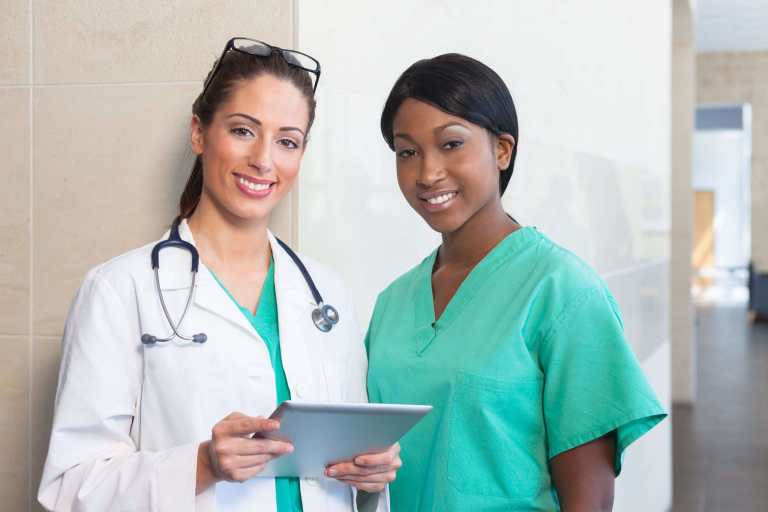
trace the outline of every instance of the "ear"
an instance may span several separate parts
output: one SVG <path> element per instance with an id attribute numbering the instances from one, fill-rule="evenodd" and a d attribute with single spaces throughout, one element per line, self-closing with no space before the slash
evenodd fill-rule
<path id="1" fill-rule="evenodd" d="M 197 155 L 201 155 L 203 151 L 203 127 L 200 118 L 195 114 L 192 119 L 190 128 L 191 132 L 191 139 L 190 143 L 192 152 Z"/>
<path id="2" fill-rule="evenodd" d="M 496 153 L 498 169 L 503 170 L 508 169 L 512 155 L 512 152 L 515 145 L 515 140 L 510 134 L 504 133 L 503 134 L 496 136 Z"/>

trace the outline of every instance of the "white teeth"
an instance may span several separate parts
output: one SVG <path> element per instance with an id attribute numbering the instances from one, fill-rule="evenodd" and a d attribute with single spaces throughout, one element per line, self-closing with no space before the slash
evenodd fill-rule
<path id="1" fill-rule="evenodd" d="M 441 196 L 439 196 L 427 199 L 427 202 L 434 205 L 436 204 L 440 204 L 447 201 L 452 198 L 455 197 L 456 193 L 449 193 Z"/>
<path id="2" fill-rule="evenodd" d="M 258 191 L 261 190 L 265 190 L 270 187 L 270 184 L 260 184 L 252 183 L 245 179 L 241 177 L 239 177 L 239 182 L 250 189 L 250 190 L 254 190 Z"/>

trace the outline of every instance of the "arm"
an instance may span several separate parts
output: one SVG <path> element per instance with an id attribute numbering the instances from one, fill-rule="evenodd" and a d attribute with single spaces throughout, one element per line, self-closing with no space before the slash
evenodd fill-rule
<path id="1" fill-rule="evenodd" d="M 615 431 L 606 435 L 559 454 L 551 459 L 551 467 L 554 484 L 562 512 L 611 512 L 613 505 L 615 469 Z"/>
<path id="2" fill-rule="evenodd" d="M 104 512 L 132 508 L 136 510 L 171 511 L 194 508 L 195 464 L 198 449 L 196 443 L 156 452 L 139 451 L 136 443 L 137 435 L 134 423 L 143 380 L 143 356 L 140 347 L 137 320 L 126 311 L 125 303 L 106 280 L 95 270 L 90 272 L 76 294 L 71 307 L 62 341 L 62 358 L 51 439 L 38 497 L 43 506 L 50 510 L 63 511 L 75 510 Z"/>

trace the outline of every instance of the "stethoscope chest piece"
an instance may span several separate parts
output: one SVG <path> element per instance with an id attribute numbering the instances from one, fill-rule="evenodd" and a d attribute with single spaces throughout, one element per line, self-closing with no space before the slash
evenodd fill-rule
<path id="1" fill-rule="evenodd" d="M 339 320 L 339 315 L 337 311 L 333 306 L 325 304 L 321 302 L 316 309 L 313 310 L 312 315 L 312 319 L 317 328 L 323 332 L 328 332 L 332 329 L 333 325 L 337 324 Z"/>
<path id="2" fill-rule="evenodd" d="M 312 312 L 312 318 L 313 322 L 318 329 L 323 332 L 329 332 L 332 328 L 339 320 L 339 313 L 332 305 L 325 304 L 307 269 L 296 254 L 280 239 L 275 239 L 278 243 L 292 259 L 302 274 L 311 292 L 317 306 Z"/>

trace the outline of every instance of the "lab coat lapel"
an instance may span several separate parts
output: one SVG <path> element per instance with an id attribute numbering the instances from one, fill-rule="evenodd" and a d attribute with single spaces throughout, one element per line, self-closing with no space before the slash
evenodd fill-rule
<path id="1" fill-rule="evenodd" d="M 272 233 L 268 232 L 274 263 L 274 274 L 278 312 L 278 320 L 281 338 L 292 331 L 302 314 L 309 310 L 313 300 L 308 287 L 301 273 L 295 263 L 284 249 L 280 246 Z"/>
<path id="2" fill-rule="evenodd" d="M 278 313 L 278 322 L 281 350 L 284 368 L 291 390 L 293 400 L 297 398 L 293 396 L 294 390 L 294 383 L 299 382 L 311 374 L 308 364 L 307 353 L 304 347 L 304 338 L 300 329 L 304 321 L 309 321 L 313 306 L 313 298 L 305 280 L 295 263 L 270 232 L 269 236 L 274 262 L 275 287 Z"/>
<path id="3" fill-rule="evenodd" d="M 199 267 L 197 282 L 198 283 L 194 301 L 195 305 L 205 309 L 237 325 L 254 338 L 257 334 L 236 304 L 216 281 L 210 271 L 201 260 Z M 189 288 L 191 282 L 190 271 L 191 260 L 188 251 L 175 250 L 160 252 L 169 252 L 176 261 L 161 262 L 161 286 L 163 290 L 176 288 Z M 179 234 L 182 239 L 194 245 L 194 239 L 185 219 L 179 224 Z M 168 277 L 164 278 L 165 268 L 175 269 L 173 273 L 167 273 Z M 170 231 L 163 238 L 168 238 Z"/>

